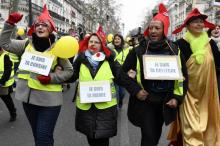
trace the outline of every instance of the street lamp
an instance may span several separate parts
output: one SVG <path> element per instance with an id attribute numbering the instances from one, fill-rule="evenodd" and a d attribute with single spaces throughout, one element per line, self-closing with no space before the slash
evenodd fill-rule
<path id="1" fill-rule="evenodd" d="M 33 19 L 32 14 L 32 0 L 27 1 L 29 2 L 29 25 L 27 26 L 31 27 Z"/>

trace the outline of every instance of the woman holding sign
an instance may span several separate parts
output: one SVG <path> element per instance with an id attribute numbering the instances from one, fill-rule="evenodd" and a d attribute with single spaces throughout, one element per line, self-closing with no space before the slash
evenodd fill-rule
<path id="1" fill-rule="evenodd" d="M 88 37 L 83 40 L 80 44 L 80 52 L 73 65 L 74 70 L 74 74 L 72 78 L 73 81 L 79 79 L 79 84 L 78 93 L 76 99 L 76 119 L 75 117 L 76 130 L 79 131 L 87 136 L 87 139 L 90 146 L 109 146 L 109 138 L 115 136 L 117 132 L 117 105 L 116 92 L 114 82 L 127 88 L 131 95 L 136 96 L 142 98 L 146 96 L 146 92 L 123 72 L 122 71 L 118 62 L 114 60 L 114 55 L 107 49 L 105 40 L 102 29 L 99 29 L 97 32 L 92 34 Z M 136 88 L 132 88 L 136 86 Z"/>
<path id="2" fill-rule="evenodd" d="M 27 117 L 31 126 L 36 146 L 53 146 L 54 142 L 53 133 L 58 116 L 60 112 L 61 106 L 63 102 L 62 91 L 62 83 L 70 78 L 73 74 L 73 70 L 71 65 L 68 59 L 62 59 L 55 56 L 51 53 L 51 47 L 55 42 L 55 35 L 51 32 L 56 31 L 54 23 L 45 5 L 42 13 L 36 20 L 28 32 L 28 35 L 32 37 L 28 40 L 17 40 L 9 39 L 15 27 L 15 23 L 19 22 L 22 18 L 21 14 L 16 12 L 9 15 L 9 17 L 5 24 L 0 37 L 0 46 L 6 50 L 21 56 L 21 62 L 25 63 L 19 66 L 18 80 L 15 94 L 15 98 L 22 101 L 24 110 Z M 57 65 L 61 66 L 64 70 L 57 72 L 56 70 Z"/>
<path id="3" fill-rule="evenodd" d="M 166 8 L 163 4 L 159 4 L 159 13 L 155 15 L 149 25 L 144 34 L 147 38 L 142 41 L 137 47 L 130 51 L 124 63 L 123 68 L 125 72 L 128 72 L 129 76 L 133 78 L 147 91 L 149 95 L 144 98 L 140 98 L 133 96 L 130 97 L 128 108 L 128 117 L 131 122 L 135 125 L 141 128 L 142 139 L 141 140 L 141 146 L 157 146 L 160 138 L 162 130 L 162 126 L 165 121 L 166 126 L 176 119 L 176 113 L 178 106 L 182 103 L 186 89 L 187 74 L 186 69 L 185 63 L 179 51 L 177 46 L 167 39 L 166 35 L 167 36 L 169 24 L 169 19 Z M 150 69 L 151 73 L 149 74 L 145 72 L 150 68 L 145 64 L 149 63 L 143 59 L 148 58 L 153 58 L 149 61 L 153 62 L 154 66 Z M 173 63 L 178 66 L 175 68 L 171 68 L 173 67 L 169 64 Z M 169 75 L 171 73 L 176 76 L 175 78 Z M 185 82 L 184 79 L 181 74 L 185 77 Z M 179 73 L 177 74 L 173 74 L 174 72 Z"/>
<path id="4" fill-rule="evenodd" d="M 177 41 L 178 46 L 179 44 L 180 49 L 184 55 L 186 61 L 186 65 L 188 70 L 189 79 L 188 90 L 183 103 L 180 107 L 179 115 L 180 119 L 180 128 L 182 133 L 183 141 L 184 146 L 220 146 L 220 112 L 216 74 L 216 67 L 219 68 L 220 66 L 220 54 L 218 48 L 216 44 L 213 40 L 209 39 L 207 33 L 203 29 L 206 27 L 211 28 L 215 28 L 215 26 L 206 20 L 208 16 L 201 14 L 197 8 L 195 8 L 190 12 L 182 25 L 172 33 L 175 34 L 181 32 L 185 26 L 187 31 L 184 35 L 184 37 Z"/>

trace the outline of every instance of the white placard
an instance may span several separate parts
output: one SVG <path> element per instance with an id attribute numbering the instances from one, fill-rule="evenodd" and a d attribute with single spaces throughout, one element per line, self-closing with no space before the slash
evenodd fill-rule
<path id="1" fill-rule="evenodd" d="M 80 103 L 92 103 L 103 102 L 107 102 L 112 100 L 111 88 L 110 83 L 109 81 L 90 81 L 88 82 L 79 82 L 80 98 Z"/>
<path id="2" fill-rule="evenodd" d="M 178 62 L 178 56 L 174 55 L 143 55 L 143 63 L 144 75 L 145 79 L 156 80 L 174 80 L 183 79 L 182 73 Z"/>
<path id="3" fill-rule="evenodd" d="M 25 51 L 23 55 L 22 56 L 21 61 L 19 65 L 19 69 L 28 71 L 43 75 L 47 76 L 49 73 L 54 59 L 54 55 L 46 55 L 42 53 L 33 51 L 29 52 L 30 51 Z"/>

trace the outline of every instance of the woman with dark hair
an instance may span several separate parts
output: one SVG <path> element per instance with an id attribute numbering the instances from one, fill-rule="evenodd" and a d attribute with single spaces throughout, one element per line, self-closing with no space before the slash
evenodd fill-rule
<path id="1" fill-rule="evenodd" d="M 188 90 L 186 94 L 185 99 L 179 109 L 180 125 L 180 129 L 182 134 L 183 142 L 184 146 L 220 146 L 220 115 L 219 98 L 217 86 L 216 67 L 220 68 L 220 54 L 218 48 L 213 40 L 208 37 L 207 33 L 203 29 L 206 27 L 212 29 L 216 27 L 211 23 L 206 20 L 208 16 L 201 14 L 197 8 L 195 8 L 189 13 L 184 22 L 180 27 L 173 31 L 173 35 L 174 34 L 181 32 L 185 26 L 187 30 L 183 38 L 176 41 L 178 45 L 185 58 L 188 71 L 189 81 L 188 86 Z"/>
<path id="2" fill-rule="evenodd" d="M 116 60 L 121 64 L 119 65 L 123 65 L 124 62 L 129 52 L 130 48 L 125 46 L 125 44 L 123 36 L 119 34 L 115 34 L 113 38 L 112 45 L 113 43 L 113 49 L 115 53 L 115 60 Z M 123 87 L 116 84 L 115 83 L 116 90 L 116 94 L 118 102 L 118 107 L 121 108 L 122 108 L 123 103 L 123 99 L 125 95 L 125 89 Z"/>
<path id="3" fill-rule="evenodd" d="M 93 33 L 80 42 L 80 48 L 79 53 L 73 65 L 74 73 L 72 77 L 72 81 L 79 79 L 79 87 L 77 92 L 76 103 L 76 113 L 75 122 L 76 130 L 86 135 L 88 142 L 90 146 L 109 146 L 109 139 L 117 134 L 117 102 L 115 90 L 114 82 L 122 86 L 125 86 L 131 95 L 140 97 L 145 96 L 145 92 L 138 84 L 128 77 L 126 73 L 122 72 L 120 65 L 117 61 L 114 60 L 114 56 L 111 52 L 106 46 L 105 37 L 103 32 L 101 28 L 95 33 Z M 105 82 L 105 86 L 109 86 L 111 90 L 103 92 L 100 96 L 102 97 L 105 95 L 111 98 L 110 100 L 103 100 L 95 101 L 97 98 L 97 94 L 93 94 L 93 91 L 97 91 L 93 86 L 97 85 L 99 89 L 104 89 L 104 84 L 98 85 L 97 81 Z M 89 90 L 83 90 L 83 83 L 89 85 Z M 86 94 L 79 94 L 86 91 Z M 90 101 L 84 99 L 89 99 L 93 101 Z"/>
<path id="4" fill-rule="evenodd" d="M 53 132 L 60 112 L 62 103 L 63 103 L 62 86 L 61 84 L 72 76 L 73 70 L 71 65 L 68 59 L 62 59 L 57 57 L 52 54 L 51 48 L 55 41 L 55 36 L 52 31 L 56 31 L 55 25 L 45 5 L 42 14 L 38 16 L 36 20 L 28 32 L 29 37 L 30 36 L 29 40 L 15 40 L 10 38 L 13 31 L 16 26 L 14 25 L 21 20 L 23 15 L 17 12 L 10 14 L 8 19 L 4 25 L 0 39 L 0 46 L 4 49 L 17 55 L 21 56 L 21 60 L 25 58 L 25 53 L 34 54 L 38 54 L 39 58 L 48 57 L 55 57 L 51 60 L 52 64 L 48 76 L 38 74 L 30 71 L 24 70 L 19 70 L 17 86 L 16 87 L 15 98 L 22 101 L 24 110 L 28 120 L 31 126 L 36 146 L 53 146 L 54 144 Z M 62 71 L 57 71 L 56 66 L 62 67 Z"/>
<path id="5" fill-rule="evenodd" d="M 154 16 L 144 34 L 147 38 L 142 41 L 139 45 L 130 51 L 123 65 L 124 72 L 128 72 L 131 70 L 136 71 L 136 77 L 134 78 L 147 92 L 147 96 L 142 98 L 136 97 L 131 95 L 130 98 L 128 108 L 128 117 L 131 122 L 135 125 L 141 128 L 141 132 L 142 136 L 141 141 L 141 146 L 157 146 L 161 135 L 162 129 L 163 124 L 169 125 L 173 121 L 175 120 L 178 107 L 182 102 L 186 91 L 187 81 L 187 73 L 185 63 L 183 58 L 177 46 L 169 40 L 168 40 L 167 36 L 169 25 L 169 19 L 166 8 L 163 4 L 159 4 L 159 13 Z M 160 57 L 177 57 L 179 61 L 175 61 L 177 65 L 181 66 L 179 71 L 183 73 L 184 79 L 180 78 L 176 79 L 165 78 L 157 79 L 149 79 L 145 78 L 144 73 L 145 64 L 143 57 L 147 55 L 154 56 L 154 60 L 163 59 Z"/>

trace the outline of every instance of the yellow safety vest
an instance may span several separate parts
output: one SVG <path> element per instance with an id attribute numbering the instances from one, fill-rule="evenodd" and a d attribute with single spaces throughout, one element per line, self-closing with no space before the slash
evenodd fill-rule
<path id="1" fill-rule="evenodd" d="M 9 56 L 12 62 L 19 62 L 19 58 L 16 54 L 12 53 L 9 53 Z"/>
<path id="2" fill-rule="evenodd" d="M 173 94 L 177 95 L 181 95 L 179 96 L 183 95 L 183 80 L 175 80 L 174 85 L 174 87 Z M 143 88 L 143 86 L 141 82 L 141 78 L 140 63 L 138 58 L 137 56 L 136 71 L 136 75 L 138 84 Z M 182 68 L 180 56 L 180 49 L 178 52 L 178 57 L 180 68 Z"/>
<path id="3" fill-rule="evenodd" d="M 7 87 L 11 86 L 14 82 L 14 64 L 12 61 L 12 68 L 10 77 L 8 81 L 6 81 L 5 85 L 2 87 Z M 4 68 L 4 57 L 7 53 L 8 52 L 3 52 L 1 56 L 0 57 L 0 78 L 1 78 L 3 74 L 5 69 Z"/>
<path id="4" fill-rule="evenodd" d="M 116 52 L 118 51 L 114 49 L 114 51 L 116 54 L 115 60 L 116 60 L 122 65 L 124 62 L 130 50 L 130 48 L 128 47 L 124 49 L 122 49 L 122 51 L 120 53 Z"/>
<path id="5" fill-rule="evenodd" d="M 112 96 L 112 100 L 108 102 L 94 103 L 95 106 L 99 109 L 105 109 L 113 106 L 117 104 L 116 96 L 116 92 L 115 87 L 113 81 L 114 77 L 111 70 L 109 63 L 106 61 L 104 61 L 102 65 L 98 71 L 94 79 L 93 79 L 89 70 L 84 64 L 81 64 L 79 74 L 79 80 L 80 82 L 87 81 L 110 81 L 111 87 Z M 84 110 L 88 110 L 90 109 L 92 104 L 90 103 L 80 103 L 79 90 L 80 87 L 79 86 L 76 101 L 76 105 L 79 109 Z"/>
<path id="6" fill-rule="evenodd" d="M 19 70 L 18 73 L 18 78 L 19 78 L 23 79 L 28 80 L 28 86 L 31 88 L 44 91 L 58 92 L 62 91 L 62 85 L 60 84 L 49 84 L 45 85 L 41 84 L 37 78 L 36 79 L 36 74 L 29 72 L 30 71 Z M 32 47 L 31 43 L 30 45 L 29 43 L 25 49 L 25 51 L 34 51 L 36 50 Z M 53 61 L 51 69 L 55 69 L 54 68 L 57 64 L 57 57 L 55 57 L 54 61 Z M 51 51 L 44 51 L 46 52 L 41 52 L 44 54 L 51 54 Z M 31 76 L 31 74 L 34 74 L 34 76 Z M 21 57 L 22 59 L 22 56 Z"/>

